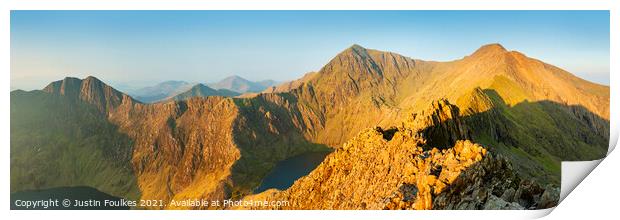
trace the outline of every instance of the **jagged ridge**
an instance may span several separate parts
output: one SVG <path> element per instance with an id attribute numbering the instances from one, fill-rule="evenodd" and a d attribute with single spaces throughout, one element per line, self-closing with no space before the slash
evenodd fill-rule
<path id="1" fill-rule="evenodd" d="M 467 132 L 458 114 L 444 114 L 459 109 L 445 100 L 436 102 L 426 111 L 412 116 L 404 122 L 401 127 L 385 130 L 381 128 L 368 129 L 360 133 L 356 137 L 328 156 L 323 163 L 307 176 L 300 179 L 286 191 L 271 190 L 244 198 L 246 200 L 289 201 L 289 206 L 273 207 L 267 206 L 245 207 L 229 207 L 234 208 L 267 209 L 374 209 L 507 209 L 544 208 L 553 206 L 557 203 L 558 189 L 550 186 L 547 190 L 541 188 L 536 184 L 521 180 L 506 160 L 494 157 L 481 146 L 464 139 Z M 429 127 L 433 127 L 432 133 L 452 133 L 441 137 L 456 137 L 451 147 L 442 149 L 428 147 L 430 140 Z M 446 119 L 457 122 L 445 124 Z"/>

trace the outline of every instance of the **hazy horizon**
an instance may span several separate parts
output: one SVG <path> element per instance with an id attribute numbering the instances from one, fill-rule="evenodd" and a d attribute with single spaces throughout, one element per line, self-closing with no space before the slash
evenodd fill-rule
<path id="1" fill-rule="evenodd" d="M 393 52 L 416 59 L 439 61 L 455 60 L 472 53 L 480 46 L 491 43 L 500 43 L 509 50 L 515 50 L 566 70 L 581 78 L 600 84 L 609 85 L 609 11 L 604 11 L 11 11 L 11 89 L 40 89 L 51 82 L 69 76 L 81 78 L 92 75 L 116 87 L 144 87 L 170 80 L 204 83 L 212 83 L 233 75 L 238 75 L 251 81 L 273 80 L 281 82 L 299 78 L 308 72 L 317 71 L 338 53 L 355 43 L 367 48 Z"/>

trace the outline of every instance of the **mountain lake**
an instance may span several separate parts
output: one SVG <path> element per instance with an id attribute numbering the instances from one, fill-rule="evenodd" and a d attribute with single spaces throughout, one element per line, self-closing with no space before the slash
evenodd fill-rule
<path id="1" fill-rule="evenodd" d="M 254 192 L 257 193 L 273 188 L 280 190 L 286 189 L 292 185 L 299 178 L 308 174 L 320 164 L 330 152 L 311 152 L 307 153 L 304 153 L 278 162 L 271 172 L 264 178 L 261 184 Z"/>

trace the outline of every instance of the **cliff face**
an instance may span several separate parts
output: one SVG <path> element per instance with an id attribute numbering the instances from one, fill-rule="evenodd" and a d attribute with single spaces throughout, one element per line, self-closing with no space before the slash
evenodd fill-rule
<path id="1" fill-rule="evenodd" d="M 433 102 L 431 107 L 418 113 L 414 113 L 403 122 L 403 127 L 406 127 L 410 129 L 418 130 L 422 137 L 427 140 L 427 145 L 441 149 L 453 146 L 457 140 L 463 140 L 470 139 L 470 132 L 464 122 L 460 119 L 458 107 L 450 104 L 447 100 L 438 100 L 440 101 Z"/>
<path id="2" fill-rule="evenodd" d="M 192 99 L 185 101 L 145 105 L 122 106 L 119 110 L 111 113 L 110 121 L 119 125 L 121 131 L 131 137 L 134 141 L 132 162 L 142 194 L 142 198 L 163 200 L 192 198 L 198 197 L 208 199 L 220 199 L 227 198 L 229 194 L 226 184 L 230 182 L 230 171 L 233 163 L 240 158 L 240 153 L 232 138 L 232 124 L 236 117 L 238 112 L 232 100 L 219 97 L 212 97 L 205 99 Z"/>
<path id="3" fill-rule="evenodd" d="M 272 208 L 283 209 L 479 209 L 483 208 L 496 209 L 513 209 L 536 208 L 551 206 L 557 203 L 557 188 L 549 187 L 547 192 L 535 183 L 522 182 L 506 160 L 492 156 L 483 146 L 464 139 L 467 132 L 464 128 L 457 108 L 446 101 L 442 100 L 433 103 L 432 107 L 420 114 L 412 115 L 399 127 L 386 130 L 379 127 L 365 130 L 331 154 L 311 173 L 295 182 L 293 186 L 284 191 L 271 190 L 244 198 L 246 200 L 289 201 L 289 206 L 272 207 L 264 206 L 234 208 L 268 209 Z M 433 135 L 429 135 L 429 127 L 436 128 L 430 133 L 444 137 L 456 137 L 450 146 L 431 147 Z M 456 123 L 445 124 L 444 120 L 451 120 Z M 546 192 L 545 198 L 540 197 Z"/>

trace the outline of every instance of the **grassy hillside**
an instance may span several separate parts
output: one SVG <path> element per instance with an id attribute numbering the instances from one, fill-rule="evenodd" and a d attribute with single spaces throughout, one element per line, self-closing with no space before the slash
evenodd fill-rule
<path id="1" fill-rule="evenodd" d="M 507 104 L 500 94 L 495 89 L 484 89 L 484 97 L 491 101 L 491 107 L 480 111 L 473 110 L 470 114 L 465 120 L 472 130 L 472 139 L 511 159 L 520 173 L 544 182 L 559 184 L 561 161 L 582 160 L 591 160 L 601 158 L 606 154 L 609 137 L 593 131 L 587 123 L 571 112 L 571 108 L 579 107 L 569 106 L 550 101 L 524 101 L 513 105 Z M 598 117 L 597 123 L 603 124 L 608 122 Z M 470 105 L 480 107 L 474 102 L 481 102 L 475 99 Z M 472 107 L 467 110 L 472 111 Z"/>
<path id="2" fill-rule="evenodd" d="M 96 108 L 78 101 L 72 101 L 63 96 L 59 96 L 37 91 L 30 92 L 14 91 L 11 95 L 11 192 L 23 190 L 37 189 L 64 186 L 89 186 L 112 195 L 128 198 L 139 198 L 139 192 L 130 162 L 132 141 L 128 137 L 117 132 L 116 126 L 109 123 Z"/>

